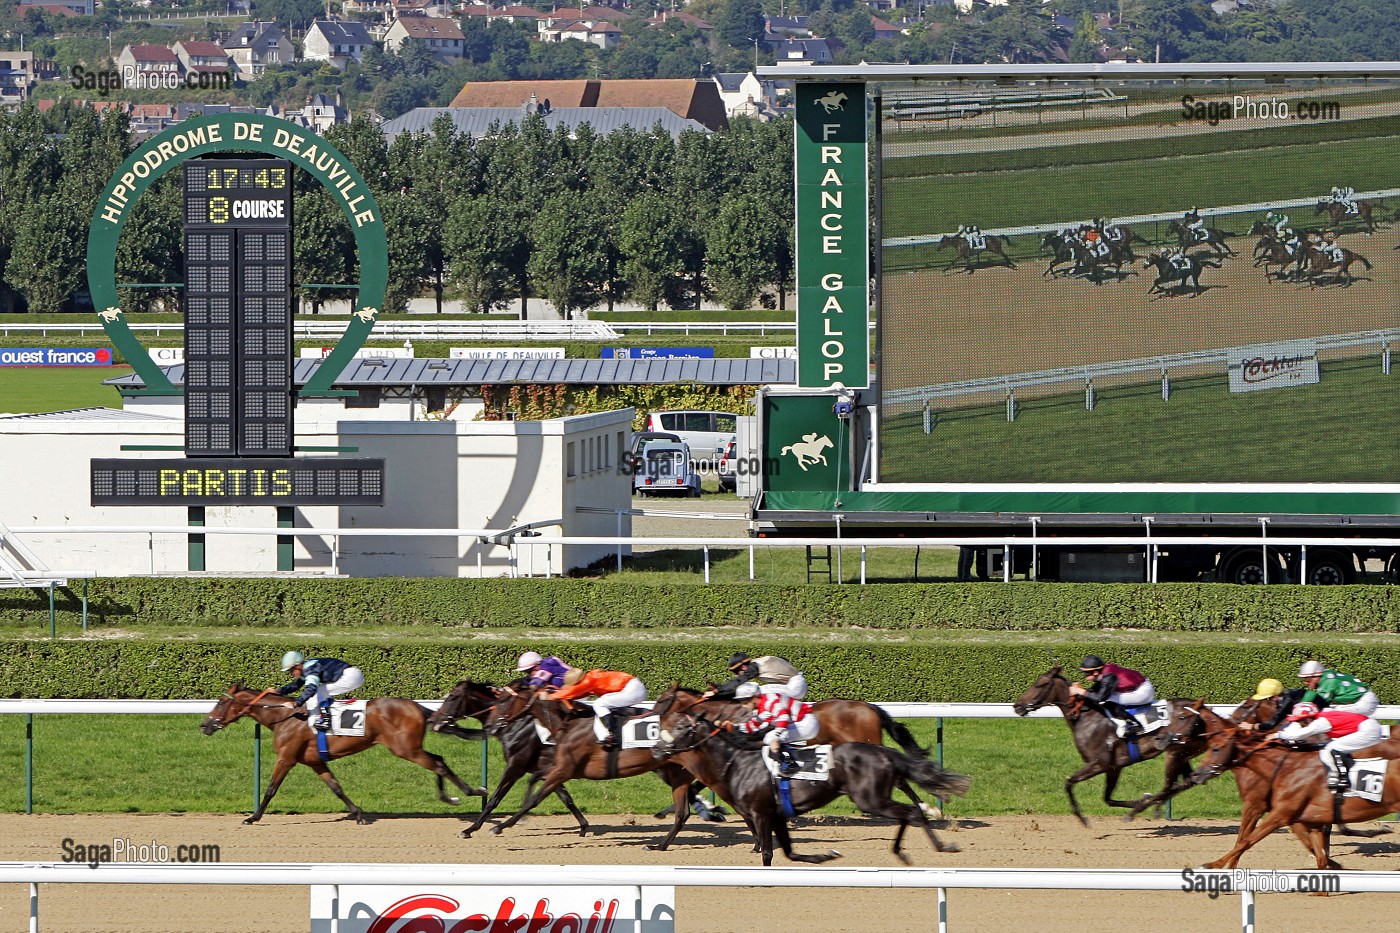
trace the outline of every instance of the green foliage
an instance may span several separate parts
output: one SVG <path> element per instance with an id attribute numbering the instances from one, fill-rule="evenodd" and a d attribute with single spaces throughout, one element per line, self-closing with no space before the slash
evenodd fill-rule
<path id="1" fill-rule="evenodd" d="M 751 414 L 755 386 L 687 386 L 640 384 L 599 386 L 536 385 L 481 386 L 485 407 L 485 420 L 503 420 L 506 412 L 514 412 L 520 420 L 536 420 L 611 411 L 631 407 L 636 409 L 633 424 L 634 431 L 643 429 L 649 412 L 661 410 L 731 411 L 740 414 Z"/>

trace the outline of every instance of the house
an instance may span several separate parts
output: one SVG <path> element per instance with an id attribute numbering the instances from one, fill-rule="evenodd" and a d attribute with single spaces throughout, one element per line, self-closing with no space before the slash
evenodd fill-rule
<path id="1" fill-rule="evenodd" d="M 767 122 L 776 116 L 779 108 L 786 105 L 791 96 L 792 82 L 758 78 L 753 72 L 747 73 L 722 73 L 712 76 L 729 118 L 740 116 L 752 117 Z"/>
<path id="2" fill-rule="evenodd" d="M 766 23 L 765 33 L 784 38 L 809 38 L 812 34 L 809 25 L 809 17 L 805 16 L 784 17 L 774 16 L 765 17 Z"/>
<path id="3" fill-rule="evenodd" d="M 172 48 L 185 74 L 225 74 L 231 71 L 232 64 L 227 54 L 218 43 L 191 39 L 177 41 Z"/>
<path id="4" fill-rule="evenodd" d="M 414 14 L 400 16 L 385 34 L 385 47 L 398 53 L 405 41 L 412 39 L 422 42 L 433 55 L 444 62 L 450 63 L 461 59 L 464 55 L 465 37 L 456 23 L 449 19 Z"/>
<path id="5" fill-rule="evenodd" d="M 37 81 L 35 64 L 33 52 L 0 51 L 0 105 L 22 103 L 27 100 Z"/>
<path id="6" fill-rule="evenodd" d="M 771 43 L 769 47 L 777 59 L 778 64 L 806 63 L 819 64 L 832 64 L 834 59 L 826 39 L 793 39 Z"/>
<path id="7" fill-rule="evenodd" d="M 728 121 L 718 88 L 713 80 L 673 79 L 638 79 L 634 80 L 561 80 L 470 82 L 451 101 L 450 108 L 519 108 L 532 99 L 549 103 L 551 108 L 664 108 L 684 119 L 692 120 L 711 130 L 727 129 Z"/>
<path id="8" fill-rule="evenodd" d="M 544 19 L 548 15 L 527 6 L 517 5 L 512 5 L 496 11 L 488 17 L 488 23 L 500 20 L 513 23 L 525 23 L 532 26 Z"/>
<path id="9" fill-rule="evenodd" d="M 874 37 L 876 40 L 883 39 L 898 38 L 905 33 L 905 28 L 872 15 L 870 18 L 874 32 Z"/>
<path id="10" fill-rule="evenodd" d="M 402 133 L 430 133 L 435 121 L 445 114 L 451 120 L 455 131 L 473 139 L 479 139 L 501 131 L 508 124 L 518 125 L 531 115 L 538 115 L 551 132 L 560 127 L 573 128 L 587 123 L 595 134 L 602 136 L 626 127 L 641 133 L 648 133 L 657 127 L 677 139 L 684 132 L 707 132 L 707 128 L 693 120 L 681 118 L 665 107 L 546 107 L 543 101 L 527 100 L 524 104 L 510 107 L 448 108 L 419 108 L 383 124 L 381 130 L 390 141 Z"/>
<path id="11" fill-rule="evenodd" d="M 562 20 L 551 26 L 540 25 L 540 40 L 544 42 L 561 42 L 572 38 L 596 46 L 602 49 L 611 49 L 620 43 L 622 32 L 620 28 L 608 22 L 597 22 L 585 20 Z"/>
<path id="12" fill-rule="evenodd" d="M 38 9 L 55 16 L 90 16 L 95 14 L 95 5 L 94 0 L 51 0 L 51 2 L 33 3 L 22 3 L 17 6 L 16 17 L 22 20 L 29 9 Z"/>
<path id="13" fill-rule="evenodd" d="M 373 45 L 374 41 L 364 24 L 357 21 L 316 20 L 311 24 L 303 40 L 303 59 L 328 62 L 338 70 L 344 70 L 351 61 L 358 62 L 362 61 L 366 50 Z"/>
<path id="14" fill-rule="evenodd" d="M 462 19 L 469 19 L 482 25 L 488 24 L 497 12 L 493 7 L 485 4 L 472 3 L 461 6 L 458 10 L 458 16 Z"/>
<path id="15" fill-rule="evenodd" d="M 223 47 L 241 76 L 259 77 L 269 67 L 277 67 L 296 63 L 295 47 L 275 22 L 250 21 L 240 25 L 224 43 Z"/>
<path id="16" fill-rule="evenodd" d="M 181 75 L 180 61 L 172 50 L 165 46 L 139 44 L 124 47 L 116 62 L 121 75 L 122 87 L 130 89 L 172 88 L 179 86 Z"/>
<path id="17" fill-rule="evenodd" d="M 703 34 L 707 36 L 714 32 L 715 27 L 704 20 L 691 14 L 681 11 L 667 11 L 663 10 L 650 18 L 647 22 L 649 26 L 658 27 L 668 23 L 680 23 L 685 26 L 699 30 Z"/>

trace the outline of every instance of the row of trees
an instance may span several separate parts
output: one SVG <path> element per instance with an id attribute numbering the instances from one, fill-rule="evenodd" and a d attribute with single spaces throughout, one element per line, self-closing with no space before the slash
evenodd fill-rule
<path id="1" fill-rule="evenodd" d="M 478 141 L 456 133 L 444 117 L 427 133 L 400 135 L 391 143 L 367 120 L 357 120 L 328 134 L 368 181 L 382 209 L 388 234 L 389 285 L 385 311 L 397 311 L 419 294 L 461 300 L 476 312 L 503 310 L 536 295 L 567 314 L 628 299 L 649 306 L 694 307 L 702 295 L 711 295 L 731 308 L 751 307 L 769 292 L 781 303 L 792 273 L 792 124 L 736 120 L 729 131 L 715 134 L 622 130 L 601 137 L 586 127 L 551 132 L 537 115 Z M 87 225 L 108 178 L 132 149 L 123 115 L 98 118 L 89 108 L 65 107 L 43 114 L 27 106 L 0 118 L 0 309 L 51 312 L 77 307 L 83 300 Z M 138 201 L 121 239 L 117 266 L 119 282 L 162 283 L 183 280 L 179 173 L 169 173 Z M 354 283 L 358 276 L 353 234 L 339 206 L 307 173 L 298 173 L 295 213 L 295 282 Z M 121 301 L 127 311 L 179 305 L 178 289 L 125 289 Z M 301 293 L 311 303 L 352 294 L 315 288 Z"/>

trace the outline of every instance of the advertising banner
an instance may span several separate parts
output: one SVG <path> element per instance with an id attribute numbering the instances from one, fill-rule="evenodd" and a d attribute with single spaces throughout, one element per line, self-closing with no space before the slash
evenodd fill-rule
<path id="1" fill-rule="evenodd" d="M 1229 386 L 1231 392 L 1244 392 L 1320 383 L 1320 372 L 1316 346 L 1307 342 L 1284 342 L 1239 348 L 1233 353 L 1228 365 Z"/>
<path id="2" fill-rule="evenodd" d="M 106 348 L 77 349 L 71 348 L 0 348 L 0 366 L 21 367 L 43 367 L 108 366 L 112 365 L 113 350 Z"/>
<path id="3" fill-rule="evenodd" d="M 311 933 L 331 933 L 333 921 L 339 933 L 414 933 L 428 930 L 551 933 L 675 933 L 674 887 L 653 886 L 498 886 L 312 885 L 311 890 Z"/>
<path id="4" fill-rule="evenodd" d="M 565 349 L 560 347 L 454 347 L 449 350 L 450 359 L 495 360 L 545 359 L 566 359 Z"/>
<path id="5" fill-rule="evenodd" d="M 601 348 L 601 359 L 639 359 L 662 358 L 702 359 L 711 359 L 715 357 L 715 349 L 707 347 L 633 347 L 629 348 Z"/>
<path id="6" fill-rule="evenodd" d="M 757 359 L 797 359 L 797 348 L 793 346 L 755 346 L 750 348 L 750 358 Z"/>
<path id="7" fill-rule="evenodd" d="M 412 359 L 416 356 L 412 347 L 363 347 L 354 352 L 354 359 Z M 330 347 L 313 348 L 300 348 L 299 355 L 301 359 L 323 359 L 329 356 L 334 348 Z"/>

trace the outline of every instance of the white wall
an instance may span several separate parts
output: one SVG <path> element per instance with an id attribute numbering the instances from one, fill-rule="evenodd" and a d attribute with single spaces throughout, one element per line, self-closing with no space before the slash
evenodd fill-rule
<path id="1" fill-rule="evenodd" d="M 359 450 L 344 455 L 385 458 L 387 492 L 384 507 L 307 506 L 296 509 L 296 527 L 457 527 L 498 529 L 561 518 L 564 525 L 539 529 L 533 571 L 542 575 L 546 570 L 545 541 L 561 534 L 613 534 L 618 530 L 615 516 L 578 514 L 577 504 L 626 510 L 631 504 L 631 480 L 617 469 L 618 434 L 628 437 L 633 410 L 533 422 L 447 422 L 350 420 L 353 410 L 334 420 L 324 408 L 315 418 L 299 419 L 297 443 L 303 446 L 349 446 Z M 181 456 L 179 451 L 121 451 L 123 445 L 182 445 L 182 420 L 129 412 L 123 420 L 0 418 L 0 521 L 14 529 L 32 525 L 187 525 L 186 507 L 91 507 L 89 461 L 99 457 L 156 459 Z M 509 575 L 508 548 L 454 538 L 341 537 L 337 570 L 351 576 L 477 576 L 479 555 L 485 576 Z M 51 569 L 90 569 L 107 576 L 185 572 L 189 563 L 184 534 L 156 535 L 152 548 L 145 533 L 116 535 L 26 535 L 23 539 Z M 208 573 L 270 573 L 276 570 L 275 537 L 209 535 L 205 549 Z M 268 527 L 276 523 L 272 507 L 210 507 L 206 509 L 207 527 Z M 297 571 L 330 572 L 330 539 L 302 534 L 296 538 L 295 564 Z M 549 557 L 553 573 L 582 566 L 616 553 L 609 547 L 555 547 Z M 568 475 L 568 445 L 574 445 L 574 475 Z M 622 534 L 631 534 L 630 518 L 623 517 Z M 519 573 L 531 569 L 522 556 Z"/>

